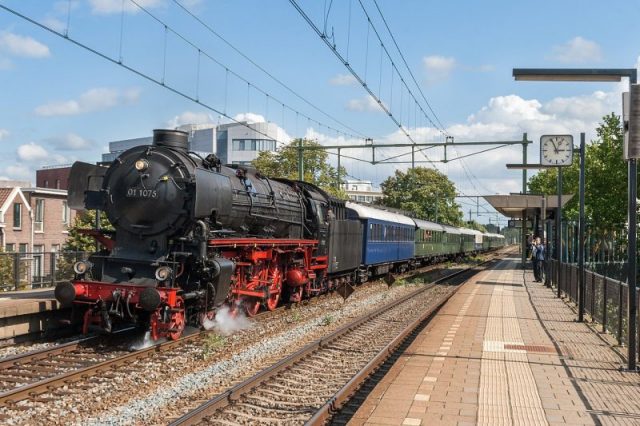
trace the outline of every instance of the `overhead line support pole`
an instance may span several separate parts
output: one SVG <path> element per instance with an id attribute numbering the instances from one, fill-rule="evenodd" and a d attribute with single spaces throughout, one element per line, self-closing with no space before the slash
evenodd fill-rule
<path id="1" fill-rule="evenodd" d="M 341 170 L 340 172 L 341 164 L 341 150 L 342 149 L 338 148 L 337 153 L 337 189 L 339 190 L 341 186 Z"/>
<path id="2" fill-rule="evenodd" d="M 584 258 L 585 244 L 584 240 L 585 230 L 585 143 L 585 134 L 584 132 L 580 134 L 580 160 L 579 183 L 579 233 L 578 272 L 578 321 L 581 322 L 584 320 L 585 301 L 585 286 L 586 278 Z"/>
<path id="3" fill-rule="evenodd" d="M 562 235 L 562 204 L 563 178 L 562 167 L 558 167 L 557 186 L 557 199 L 558 203 L 556 215 L 556 245 L 555 249 L 557 264 L 555 280 L 556 280 L 557 292 L 557 296 L 561 297 L 560 277 L 561 277 L 560 271 L 562 259 L 561 239 Z"/>
<path id="4" fill-rule="evenodd" d="M 523 133 L 522 148 L 523 152 L 522 150 L 523 165 L 525 166 L 522 171 L 522 193 L 526 195 L 527 189 L 527 171 L 526 167 L 527 163 L 527 147 L 528 149 L 527 133 Z"/>
<path id="5" fill-rule="evenodd" d="M 298 148 L 298 178 L 300 181 L 304 181 L 304 175 L 303 154 L 303 139 L 301 138 L 299 139 Z"/>

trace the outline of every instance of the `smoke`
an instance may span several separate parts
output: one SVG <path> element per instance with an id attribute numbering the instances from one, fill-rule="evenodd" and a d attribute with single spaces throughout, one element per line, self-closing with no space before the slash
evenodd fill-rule
<path id="1" fill-rule="evenodd" d="M 215 328 L 221 335 L 229 335 L 239 331 L 247 329 L 251 327 L 251 323 L 240 306 L 237 306 L 236 309 L 231 310 L 227 304 L 218 309 L 214 320 L 203 321 L 205 329 L 211 329 L 207 327 L 209 323 L 213 323 L 211 328 Z"/>
<path id="2" fill-rule="evenodd" d="M 140 340 L 133 343 L 129 348 L 130 351 L 135 351 L 148 348 L 154 345 L 162 343 L 166 341 L 166 338 L 161 338 L 154 341 L 151 337 L 151 331 L 146 331 Z"/>

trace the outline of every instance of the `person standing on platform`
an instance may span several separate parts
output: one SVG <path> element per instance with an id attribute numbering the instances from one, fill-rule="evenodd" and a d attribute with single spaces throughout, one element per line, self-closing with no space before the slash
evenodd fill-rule
<path id="1" fill-rule="evenodd" d="M 531 264 L 533 267 L 533 274 L 536 278 L 537 276 L 537 271 L 536 273 L 538 260 L 536 258 L 536 238 L 538 237 L 532 237 L 530 242 L 529 243 L 528 248 L 529 252 L 529 256 L 531 259 Z"/>
<path id="2" fill-rule="evenodd" d="M 535 282 L 542 282 L 544 273 L 545 251 L 545 247 L 540 238 L 538 237 L 536 240 L 534 255 L 535 256 L 534 269 Z"/>

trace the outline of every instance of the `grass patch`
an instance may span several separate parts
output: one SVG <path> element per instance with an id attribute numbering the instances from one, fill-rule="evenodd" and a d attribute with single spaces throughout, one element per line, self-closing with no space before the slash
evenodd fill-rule
<path id="1" fill-rule="evenodd" d="M 209 333 L 205 338 L 202 353 L 203 359 L 207 360 L 208 359 L 226 344 L 226 337 L 223 336 L 216 333 Z"/>
<path id="2" fill-rule="evenodd" d="M 334 322 L 334 318 L 332 315 L 328 314 L 322 318 L 322 319 L 320 324 L 323 326 L 327 326 Z"/>
<path id="3" fill-rule="evenodd" d="M 299 322 L 302 318 L 302 316 L 299 310 L 295 310 L 286 320 L 287 323 L 295 323 Z"/>

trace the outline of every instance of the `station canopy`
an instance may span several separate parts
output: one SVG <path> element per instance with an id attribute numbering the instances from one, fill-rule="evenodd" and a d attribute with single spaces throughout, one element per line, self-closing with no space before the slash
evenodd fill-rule
<path id="1" fill-rule="evenodd" d="M 497 195 L 483 196 L 484 199 L 492 205 L 492 207 L 505 216 L 513 218 L 522 218 L 524 212 L 528 216 L 536 213 L 545 206 L 547 211 L 556 209 L 558 204 L 558 195 L 546 195 L 548 196 L 536 195 L 510 194 L 512 195 Z M 573 194 L 562 195 L 561 201 L 563 207 L 573 198 Z"/>

